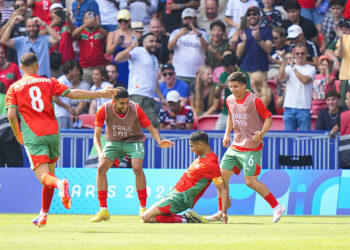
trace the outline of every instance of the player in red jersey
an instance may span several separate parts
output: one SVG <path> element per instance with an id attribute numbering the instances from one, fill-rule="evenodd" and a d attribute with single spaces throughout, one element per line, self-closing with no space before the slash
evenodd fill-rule
<path id="1" fill-rule="evenodd" d="M 17 141 L 25 147 L 32 168 L 37 177 L 43 185 L 42 198 L 42 207 L 39 216 L 32 221 L 36 226 L 42 226 L 46 225 L 47 216 L 55 188 L 59 189 L 62 197 L 62 202 L 65 208 L 70 209 L 72 202 L 69 192 L 69 186 L 68 181 L 64 179 L 60 180 L 54 175 L 55 169 L 55 165 L 59 155 L 59 127 L 54 114 L 52 103 L 52 99 L 54 95 L 58 95 L 74 99 L 112 98 L 119 90 L 114 89 L 108 89 L 101 92 L 93 92 L 77 89 L 71 90 L 63 84 L 52 78 L 47 78 L 37 75 L 38 69 L 38 60 L 34 53 L 25 53 L 21 58 L 21 64 L 20 66 L 24 73 L 23 78 L 10 86 L 6 98 L 6 106 L 8 110 L 8 118 Z M 21 133 L 17 117 L 17 111 L 21 119 Z"/>
<path id="2" fill-rule="evenodd" d="M 260 174 L 261 168 L 262 143 L 263 137 L 272 125 L 271 112 L 267 110 L 262 101 L 253 94 L 246 92 L 246 84 L 247 80 L 245 76 L 242 72 L 234 72 L 228 77 L 227 81 L 228 87 L 232 93 L 227 99 L 226 102 L 229 112 L 225 134 L 223 141 L 223 146 L 228 148 L 223 157 L 220 165 L 222 177 L 227 185 L 229 179 L 233 173 L 239 174 L 242 168 L 244 171 L 246 185 L 254 190 L 258 193 L 269 203 L 273 210 L 273 222 L 277 222 L 286 210 L 285 206 L 278 203 L 274 196 L 270 191 L 265 184 L 257 180 L 257 176 Z M 221 201 L 219 193 L 219 212 L 205 219 L 211 221 L 221 220 Z M 234 130 L 234 139 L 230 148 L 229 146 L 229 137 L 232 130 Z M 262 127 L 262 120 L 265 120 Z"/>
<path id="3" fill-rule="evenodd" d="M 140 204 L 140 217 L 146 209 L 146 201 L 147 197 L 146 186 L 146 179 L 142 167 L 145 150 L 144 146 L 145 136 L 142 131 L 142 128 L 146 128 L 152 135 L 154 139 L 161 148 L 168 148 L 173 146 L 173 142 L 166 140 L 161 140 L 159 132 L 152 124 L 139 105 L 129 100 L 129 95 L 127 91 L 124 87 L 118 87 L 119 92 L 111 101 L 104 103 L 98 111 L 96 116 L 94 140 L 94 145 L 99 157 L 99 163 L 97 173 L 97 184 L 98 198 L 100 206 L 100 211 L 89 221 L 94 222 L 99 222 L 105 220 L 109 220 L 110 216 L 107 207 L 107 195 L 108 185 L 106 173 L 113 164 L 119 165 L 119 161 L 125 156 L 131 157 L 131 163 L 136 179 L 136 187 Z M 106 123 L 105 134 L 107 142 L 102 151 L 101 140 L 102 130 L 104 123 Z"/>
<path id="4" fill-rule="evenodd" d="M 202 131 L 196 131 L 190 135 L 189 142 L 191 151 L 193 151 L 198 157 L 185 172 L 176 185 L 168 194 L 156 203 L 142 215 L 143 222 L 148 223 L 208 223 L 205 219 L 197 214 L 192 210 L 186 213 L 182 216 L 177 214 L 190 208 L 193 208 L 196 203 L 211 183 L 213 181 L 217 188 L 219 193 L 222 198 L 222 205 L 221 218 L 222 222 L 226 224 L 228 219 L 227 214 L 227 210 L 230 205 L 230 201 L 228 199 L 228 191 L 226 186 L 222 179 L 217 156 L 211 149 L 208 143 L 208 135 Z"/>

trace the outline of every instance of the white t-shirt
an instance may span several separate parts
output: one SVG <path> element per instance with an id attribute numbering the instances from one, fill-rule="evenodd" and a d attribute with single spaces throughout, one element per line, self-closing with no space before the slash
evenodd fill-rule
<path id="1" fill-rule="evenodd" d="M 174 53 L 172 62 L 176 72 L 177 76 L 195 78 L 198 68 L 204 64 L 205 64 L 205 51 L 200 42 L 200 38 L 194 33 L 191 30 L 189 33 L 178 38 L 177 42 L 174 49 Z M 169 41 L 170 41 L 179 33 L 180 29 L 175 29 L 171 34 Z M 204 39 L 209 43 L 208 35 L 204 30 L 200 30 Z"/>
<path id="2" fill-rule="evenodd" d="M 246 13 L 249 7 L 254 6 L 259 7 L 258 3 L 254 0 L 248 0 L 247 2 L 243 2 L 240 0 L 228 0 L 225 12 L 225 16 L 231 18 L 234 23 L 239 24 L 241 23 L 241 17 L 243 17 Z M 230 38 L 232 36 L 237 29 L 236 27 L 231 27 L 228 33 Z"/>
<path id="3" fill-rule="evenodd" d="M 114 4 L 107 0 L 96 0 L 97 4 L 98 4 L 100 13 L 101 25 L 118 25 L 117 16 L 118 10 L 115 6 Z"/>
<path id="4" fill-rule="evenodd" d="M 287 85 L 283 108 L 284 107 L 290 108 L 307 109 L 311 109 L 312 95 L 313 80 L 316 74 L 316 69 L 313 65 L 306 64 L 302 66 L 300 65 L 295 65 L 295 68 L 303 75 L 309 76 L 312 78 L 310 82 L 306 84 L 304 84 L 299 80 L 290 66 L 291 65 L 287 65 L 285 69 L 285 73 L 289 76 L 286 82 Z"/>
<path id="5" fill-rule="evenodd" d="M 136 47 L 129 52 L 131 58 L 129 60 L 129 76 L 128 89 L 129 95 L 134 95 L 132 94 L 153 98 L 156 88 L 157 72 L 159 67 L 157 58 L 149 53 L 142 47 Z"/>
<path id="6" fill-rule="evenodd" d="M 98 89 L 94 84 L 90 89 L 90 91 L 101 91 L 107 87 L 110 86 L 114 87 L 113 86 L 111 83 L 107 82 L 102 82 L 101 86 Z M 97 98 L 95 99 L 97 103 L 97 109 L 95 110 L 98 110 L 104 103 L 109 101 L 113 99 L 111 98 Z"/>

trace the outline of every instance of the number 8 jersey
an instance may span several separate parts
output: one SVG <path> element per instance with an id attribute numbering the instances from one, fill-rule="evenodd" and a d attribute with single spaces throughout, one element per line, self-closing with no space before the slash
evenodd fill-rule
<path id="1" fill-rule="evenodd" d="M 68 87 L 53 78 L 47 78 L 36 75 L 28 75 L 10 86 L 6 96 L 6 107 L 17 107 L 22 122 L 21 124 L 23 136 L 25 141 L 36 136 L 42 136 L 54 134 L 58 134 L 58 124 L 54 114 L 53 101 L 53 95 L 62 96 L 71 90 Z"/>

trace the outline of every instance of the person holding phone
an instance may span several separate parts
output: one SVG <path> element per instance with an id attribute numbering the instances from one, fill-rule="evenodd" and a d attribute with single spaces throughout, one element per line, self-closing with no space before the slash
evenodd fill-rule
<path id="1" fill-rule="evenodd" d="M 50 8 L 53 3 L 59 2 L 59 0 L 27 0 L 27 1 L 28 6 L 32 9 L 33 15 L 33 16 L 38 17 L 46 23 L 49 24 L 50 19 Z"/>
<path id="2" fill-rule="evenodd" d="M 79 27 L 84 24 L 84 16 L 87 11 L 90 11 L 94 13 L 94 16 L 96 19 L 97 24 L 100 25 L 100 14 L 99 7 L 96 1 L 94 0 L 75 0 L 72 4 L 72 10 L 74 17 L 75 21 L 76 20 L 74 24 L 77 27 Z"/>

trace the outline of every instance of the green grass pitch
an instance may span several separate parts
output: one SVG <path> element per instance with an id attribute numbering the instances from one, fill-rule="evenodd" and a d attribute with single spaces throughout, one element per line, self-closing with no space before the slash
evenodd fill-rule
<path id="1" fill-rule="evenodd" d="M 271 224 L 272 216 L 230 216 L 227 226 L 220 223 L 206 224 L 142 224 L 138 216 L 111 216 L 111 222 L 90 223 L 89 219 L 93 216 L 87 215 L 49 215 L 46 227 L 38 228 L 32 225 L 31 220 L 37 215 L 31 214 L 0 214 L 0 250 L 15 249 L 25 250 L 30 249 L 133 249 L 219 249 L 262 249 L 266 250 L 275 249 L 300 249 L 350 249 L 350 217 L 284 216 L 279 223 Z"/>

